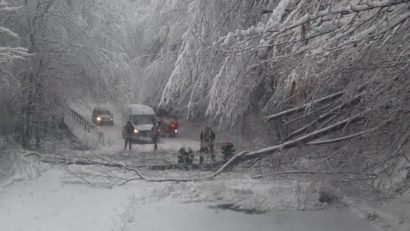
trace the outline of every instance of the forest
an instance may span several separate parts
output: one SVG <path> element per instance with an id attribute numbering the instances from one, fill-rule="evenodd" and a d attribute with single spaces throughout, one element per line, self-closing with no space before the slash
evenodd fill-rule
<path id="1" fill-rule="evenodd" d="M 92 165 L 119 169 L 115 176 L 100 169 L 85 173 L 77 169 L 66 170 L 79 181 L 95 186 L 96 172 L 107 180 L 114 177 L 124 185 L 137 179 L 147 182 L 198 183 L 216 181 L 224 174 L 247 174 L 270 185 L 278 179 L 319 182 L 331 185 L 331 192 L 326 191 L 326 200 L 335 197 L 333 187 L 341 194 L 375 199 L 389 198 L 408 193 L 410 180 L 410 0 L 135 0 L 0 0 L 0 182 L 16 174 L 29 157 L 53 165 Z M 91 104 L 113 105 L 114 111 L 125 105 L 136 103 L 172 111 L 179 120 L 181 137 L 170 141 L 166 138 L 159 142 L 160 150 L 166 157 L 154 156 L 155 162 L 144 159 L 148 148 L 134 144 L 136 157 L 114 158 L 122 148 L 122 138 L 115 138 L 114 131 L 94 125 L 84 116 L 76 128 L 94 129 L 103 139 L 105 147 L 72 149 L 72 143 L 83 142 L 67 121 L 67 112 L 74 110 L 72 102 L 87 102 Z M 228 161 L 218 160 L 199 172 L 182 170 L 173 163 L 180 146 L 193 145 L 204 125 L 212 127 L 217 135 L 217 149 L 225 141 L 233 141 L 236 151 Z M 406 226 L 393 225 L 379 230 L 406 230 Z"/>

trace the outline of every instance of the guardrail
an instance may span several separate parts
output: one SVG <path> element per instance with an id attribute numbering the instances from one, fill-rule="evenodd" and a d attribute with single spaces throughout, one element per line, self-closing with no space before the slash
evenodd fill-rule
<path id="1" fill-rule="evenodd" d="M 74 110 L 69 107 L 66 111 L 64 118 L 64 121 L 73 135 L 77 137 L 82 143 L 88 147 L 95 148 L 99 146 L 105 146 L 106 144 L 104 134 L 100 129 L 91 122 L 85 118 L 80 114 Z M 110 142 L 107 143 L 110 145 Z"/>

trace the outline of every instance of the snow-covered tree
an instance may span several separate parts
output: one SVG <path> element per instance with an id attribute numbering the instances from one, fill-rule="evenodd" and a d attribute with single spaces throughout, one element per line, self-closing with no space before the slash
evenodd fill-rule
<path id="1" fill-rule="evenodd" d="M 184 38 L 178 60 L 164 91 L 161 104 L 186 105 L 189 113 L 199 112 L 218 119 L 220 123 L 237 123 L 247 114 L 259 110 L 270 111 L 290 95 L 295 95 L 293 98 L 304 97 L 303 99 L 293 99 L 300 102 L 320 94 L 320 89 L 327 91 L 332 90 L 328 87 L 318 88 L 317 83 L 328 84 L 323 78 L 328 78 L 341 68 L 354 64 L 373 48 L 382 46 L 387 47 L 390 40 L 405 34 L 408 17 L 408 1 L 355 1 L 284 1 L 231 1 L 223 3 L 219 1 L 193 2 L 190 9 L 192 23 Z M 336 78 L 332 78 L 335 87 L 339 86 Z M 400 57 L 405 57 L 406 52 L 401 52 Z M 295 92 L 299 92 L 301 96 L 296 96 Z M 250 20 L 242 16 L 249 16 Z"/>
<path id="2" fill-rule="evenodd" d="M 331 148 L 339 150 L 330 163 L 344 163 L 353 168 L 365 168 L 371 171 L 387 162 L 394 165 L 390 160 L 397 160 L 408 137 L 409 126 L 400 126 L 407 123 L 409 116 L 407 106 L 410 99 L 409 87 L 409 42 L 410 0 L 359 0 L 351 1 L 321 0 L 307 1 L 285 0 L 246 1 L 242 0 L 223 1 L 213 0 L 208 1 L 194 0 L 186 4 L 187 17 L 170 22 L 185 29 L 178 37 L 180 44 L 177 52 L 167 51 L 167 43 L 159 43 L 160 49 L 156 48 L 148 57 L 160 57 L 156 60 L 147 58 L 137 73 L 149 73 L 153 70 L 164 78 L 156 85 L 156 78 L 145 79 L 141 86 L 147 85 L 164 86 L 159 104 L 171 106 L 178 110 L 188 118 L 206 118 L 222 127 L 241 128 L 243 133 L 253 139 L 259 130 L 266 130 L 277 135 L 270 134 L 271 142 L 291 141 L 319 131 L 327 126 L 344 124 L 345 129 L 341 131 L 325 130 L 331 134 L 325 142 L 311 143 L 315 148 L 302 150 L 305 154 L 322 152 L 328 153 L 330 149 L 320 149 L 321 145 L 332 144 Z M 150 14 L 154 17 L 168 1 L 152 1 L 159 3 Z M 391 139 L 395 142 L 399 151 L 391 152 Z M 371 153 L 378 153 L 371 161 L 363 162 Z M 254 157 L 274 152 L 268 148 Z M 149 97 L 150 92 L 142 92 L 142 99 Z M 165 62 L 163 57 L 172 56 L 176 57 Z M 353 142 L 353 146 L 343 144 L 347 140 Z M 346 121 L 356 122 L 354 126 L 349 126 Z M 161 34 L 156 30 L 151 39 Z M 364 151 L 362 147 L 372 147 Z M 368 139 L 359 139 L 365 135 Z M 181 1 L 172 1 L 176 4 Z"/>
<path id="3" fill-rule="evenodd" d="M 18 86 L 15 80 L 15 76 L 12 69 L 14 63 L 18 60 L 25 60 L 28 56 L 28 52 L 27 48 L 20 46 L 18 42 L 22 37 L 12 29 L 13 23 L 8 24 L 7 21 L 15 21 L 17 12 L 22 10 L 21 5 L 3 0 L 4 1 L 0 1 L 0 121 L 0 135 L 11 133 L 12 128 L 9 122 L 12 116 L 9 110 L 11 106 L 10 104 L 11 96 L 15 91 Z"/>
<path id="4" fill-rule="evenodd" d="M 7 58 L 20 57 L 24 52 L 28 52 L 28 59 L 20 61 L 14 66 L 14 72 L 10 76 L 16 87 L 9 99 L 13 100 L 10 104 L 15 115 L 17 125 L 23 145 L 28 145 L 35 136 L 38 145 L 43 136 L 55 130 L 57 123 L 60 121 L 65 104 L 71 98 L 80 95 L 92 96 L 100 99 L 113 101 L 128 98 L 123 92 L 131 92 L 128 83 L 131 77 L 128 56 L 127 26 L 132 22 L 135 15 L 128 1 L 108 1 L 103 0 L 95 1 L 37 0 L 29 1 L 15 0 L 12 4 L 20 7 L 12 20 L 6 20 L 7 24 L 12 30 L 3 29 L 3 34 L 14 37 L 19 34 L 19 39 L 15 42 L 17 48 L 4 47 L 0 49 L 1 57 Z"/>

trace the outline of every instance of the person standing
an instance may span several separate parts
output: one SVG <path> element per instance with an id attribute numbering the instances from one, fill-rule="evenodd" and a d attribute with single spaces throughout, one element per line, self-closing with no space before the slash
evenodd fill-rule
<path id="1" fill-rule="evenodd" d="M 158 146 L 157 143 L 159 138 L 160 132 L 160 122 L 157 122 L 156 125 L 153 126 L 152 131 L 152 138 L 154 145 L 153 151 L 157 151 L 158 150 Z"/>
<path id="2" fill-rule="evenodd" d="M 127 144 L 130 151 L 131 150 L 132 144 L 132 138 L 134 131 L 134 127 L 130 121 L 127 121 L 127 123 L 124 127 L 124 130 L 123 128 L 125 142 L 124 149 L 125 151 L 127 148 Z"/>
<path id="3" fill-rule="evenodd" d="M 200 150 L 201 154 L 205 154 L 204 153 L 211 157 L 212 161 L 215 161 L 214 146 L 215 136 L 216 138 L 215 134 L 210 127 L 211 126 L 206 126 L 204 130 L 200 133 L 201 148 Z M 202 163 L 204 159 L 203 155 L 200 155 L 200 163 Z"/>

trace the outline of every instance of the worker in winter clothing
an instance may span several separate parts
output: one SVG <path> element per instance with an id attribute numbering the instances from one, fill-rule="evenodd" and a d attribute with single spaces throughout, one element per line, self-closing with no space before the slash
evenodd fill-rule
<path id="1" fill-rule="evenodd" d="M 230 142 L 226 142 L 222 144 L 221 149 L 224 162 L 225 161 L 229 160 L 233 155 L 235 151 L 234 149 L 234 145 Z"/>
<path id="2" fill-rule="evenodd" d="M 206 154 L 211 157 L 212 161 L 216 160 L 215 159 L 214 148 L 215 134 L 210 127 L 211 126 L 206 126 L 204 130 L 200 133 L 200 139 L 201 143 L 200 152 L 200 162 L 201 164 L 204 160 L 204 154 Z"/>
<path id="3" fill-rule="evenodd" d="M 124 150 L 126 150 L 128 143 L 129 150 L 131 150 L 132 142 L 132 138 L 134 131 L 134 127 L 130 121 L 127 121 L 127 124 L 124 126 L 123 131 L 125 141 Z"/>
<path id="4" fill-rule="evenodd" d="M 183 164 L 192 164 L 193 162 L 194 157 L 192 149 L 190 148 L 181 147 L 179 150 L 178 161 L 178 163 Z"/>

